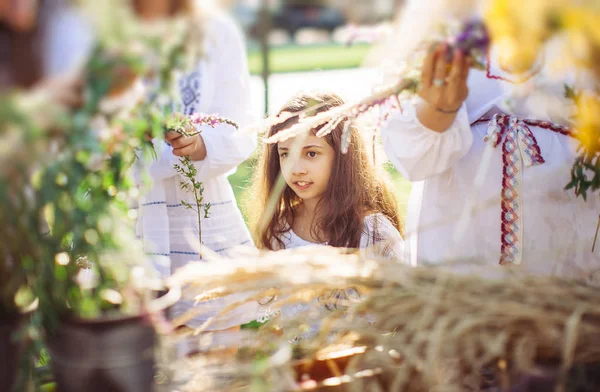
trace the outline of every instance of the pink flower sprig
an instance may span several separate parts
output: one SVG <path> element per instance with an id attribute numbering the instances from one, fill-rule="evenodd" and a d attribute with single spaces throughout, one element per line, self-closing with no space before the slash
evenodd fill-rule
<path id="1" fill-rule="evenodd" d="M 231 120 L 217 115 L 203 115 L 195 113 L 189 117 L 191 123 L 196 126 L 207 125 L 213 128 L 220 124 L 225 124 L 233 126 L 237 129 L 239 128 L 238 124 Z"/>
<path id="2" fill-rule="evenodd" d="M 376 107 L 385 111 L 385 107 L 390 103 L 396 106 L 399 95 L 404 92 L 415 94 L 419 87 L 420 69 L 407 69 L 405 77 L 393 85 L 382 89 L 357 103 L 344 105 L 318 114 L 308 118 L 307 113 L 315 108 L 310 108 L 305 111 L 295 114 L 299 119 L 297 123 L 289 128 L 276 134 L 266 140 L 267 143 L 277 143 L 321 127 L 316 136 L 324 136 L 333 131 L 341 121 L 358 117 Z M 479 68 L 482 54 L 486 53 L 490 43 L 489 35 L 483 22 L 477 20 L 464 23 L 458 35 L 441 41 L 451 43 L 453 47 L 460 49 L 466 55 L 476 60 L 473 65 Z"/>
<path id="3" fill-rule="evenodd" d="M 181 204 L 196 213 L 198 224 L 198 244 L 202 247 L 202 221 L 209 217 L 209 212 L 211 207 L 211 203 L 204 203 L 204 187 L 202 182 L 197 177 L 197 169 L 189 156 L 184 156 L 179 159 L 179 163 L 174 165 L 175 171 L 181 175 L 180 188 L 194 197 L 194 206 L 185 200 L 181 200 Z M 214 128 L 221 124 L 228 124 L 239 130 L 238 124 L 231 120 L 219 116 L 215 114 L 207 115 L 195 113 L 188 116 L 180 113 L 175 113 L 168 118 L 165 122 L 165 131 L 168 132 L 174 131 L 186 137 L 192 137 L 202 133 L 199 127 L 205 125 Z M 203 258 L 201 251 L 198 257 Z"/>
<path id="4" fill-rule="evenodd" d="M 318 138 L 326 135 L 333 131 L 340 122 L 349 119 L 358 117 L 373 108 L 386 105 L 390 101 L 397 100 L 398 95 L 404 91 L 415 89 L 417 85 L 415 80 L 409 79 L 402 79 L 401 81 L 390 87 L 384 89 L 354 104 L 348 104 L 323 112 L 311 117 L 307 117 L 302 113 L 298 113 L 299 120 L 295 125 L 272 136 L 265 141 L 268 143 L 278 143 L 317 128 L 323 126 L 316 134 Z"/>
<path id="5" fill-rule="evenodd" d="M 202 133 L 198 128 L 200 126 L 206 125 L 214 128 L 221 124 L 227 124 L 239 129 L 239 125 L 233 121 L 215 114 L 207 115 L 195 113 L 188 116 L 180 113 L 176 113 L 166 120 L 165 125 L 165 129 L 167 132 L 172 131 L 179 133 L 184 136 L 190 137 Z"/>

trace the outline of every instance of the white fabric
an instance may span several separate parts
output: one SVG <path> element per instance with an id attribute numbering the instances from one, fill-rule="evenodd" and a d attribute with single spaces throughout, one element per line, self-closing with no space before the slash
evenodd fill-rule
<path id="1" fill-rule="evenodd" d="M 400 234 L 387 217 L 380 213 L 365 216 L 363 231 L 360 242 L 360 249 L 366 252 L 366 256 L 377 256 L 393 261 L 401 261 L 404 250 L 404 240 Z M 310 303 L 296 303 L 280 307 L 275 300 L 267 302 L 259 308 L 257 320 L 263 322 L 281 313 L 282 316 L 288 318 L 297 316 L 300 312 L 308 312 L 305 316 L 316 322 L 311 323 L 310 330 L 302 334 L 303 338 L 317 333 L 320 324 L 318 321 L 325 317 L 328 310 L 317 300 Z M 289 249 L 308 246 L 324 246 L 328 244 L 316 244 L 302 239 L 291 229 L 283 235 L 284 249 Z M 344 288 L 335 292 L 346 296 L 348 300 L 355 301 L 360 298 L 360 294 L 353 288 Z"/>
<path id="2" fill-rule="evenodd" d="M 75 71 L 83 66 L 94 44 L 93 32 L 89 23 L 76 8 L 66 5 L 63 0 L 57 0 L 43 6 L 43 11 L 45 15 L 45 22 L 42 27 L 45 37 L 42 52 L 44 76 L 51 77 L 68 74 Z"/>
<path id="3" fill-rule="evenodd" d="M 486 147 L 483 139 L 487 130 L 487 123 L 470 124 L 488 112 L 501 111 L 523 117 L 535 117 L 540 120 L 551 120 L 552 110 L 546 112 L 547 116 L 537 114 L 528 116 L 526 99 L 510 100 L 506 93 L 515 87 L 506 83 L 486 78 L 485 73 L 473 70 L 468 81 L 470 94 L 454 123 L 447 131 L 440 133 L 428 129 L 419 122 L 412 104 L 408 102 L 404 105 L 404 111 L 391 117 L 382 131 L 384 148 L 389 158 L 398 170 L 413 183 L 406 220 L 406 257 L 412 264 L 471 260 L 497 266 L 500 254 L 502 163 L 502 149 Z M 567 278 L 589 279 L 590 270 L 600 267 L 599 249 L 591 252 L 599 212 L 598 195 L 591 195 L 586 202 L 563 189 L 570 180 L 570 170 L 575 156 L 576 142 L 570 138 L 542 128 L 530 127 L 540 147 L 545 163 L 524 169 L 521 193 L 523 217 L 523 261 L 520 268 L 535 274 L 552 274 Z"/>
<path id="4" fill-rule="evenodd" d="M 393 225 L 387 217 L 380 213 L 367 215 L 364 220 L 364 225 L 359 248 L 365 250 L 370 255 L 398 261 L 401 261 L 404 253 L 404 241 L 398 231 Z M 326 245 L 328 243 L 320 244 L 316 244 L 303 239 L 296 234 L 291 228 L 289 231 L 283 234 L 282 240 L 284 243 L 284 249 L 290 249 L 303 246 Z"/>
<path id="5" fill-rule="evenodd" d="M 206 23 L 206 55 L 192 72 L 182 77 L 179 81 L 181 96 L 181 112 L 186 113 L 216 114 L 230 119 L 243 126 L 250 122 L 249 78 L 242 35 L 230 19 L 220 14 L 211 13 L 201 22 Z M 182 206 L 182 199 L 195 206 L 193 195 L 180 189 L 181 176 L 175 171 L 173 165 L 179 162 L 179 158 L 173 155 L 171 147 L 162 140 L 154 140 L 159 159 L 150 164 L 149 171 L 153 185 L 141 202 L 138 223 L 138 232 L 146 244 L 158 271 L 164 276 L 191 261 L 199 259 L 197 243 L 198 221 L 196 212 Z M 215 128 L 204 126 L 201 134 L 207 149 L 206 159 L 194 163 L 198 170 L 197 179 L 204 183 L 204 202 L 211 204 L 209 216 L 202 221 L 202 243 L 214 252 L 221 253 L 234 246 L 253 244 L 235 200 L 232 188 L 227 178 L 239 164 L 249 157 L 256 147 L 256 135 L 244 134 L 229 125 L 220 125 Z M 220 318 L 209 329 L 220 330 L 254 320 L 257 305 L 247 305 Z M 199 304 L 202 314 L 187 324 L 190 327 L 198 327 L 210 317 L 214 316 L 228 304 L 243 298 L 241 294 Z M 184 300 L 175 305 L 171 314 L 176 317 L 193 307 L 193 301 Z"/>

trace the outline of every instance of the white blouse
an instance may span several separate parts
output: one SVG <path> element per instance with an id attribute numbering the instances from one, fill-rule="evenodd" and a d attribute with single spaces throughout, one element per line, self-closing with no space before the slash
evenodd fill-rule
<path id="1" fill-rule="evenodd" d="M 205 58 L 198 62 L 197 67 L 179 80 L 182 113 L 216 114 L 235 121 L 241 128 L 251 122 L 250 81 L 242 34 L 229 18 L 221 14 L 210 13 L 202 22 L 207 24 L 206 30 Z M 158 158 L 150 164 L 149 171 L 153 184 L 139 206 L 138 233 L 142 238 L 158 272 L 164 277 L 190 261 L 199 260 L 197 243 L 198 221 L 196 212 L 183 206 L 182 200 L 195 205 L 194 197 L 180 188 L 181 177 L 173 167 L 181 159 L 172 154 L 172 148 L 163 140 L 154 140 Z M 251 237 L 236 202 L 233 191 L 227 177 L 234 172 L 237 166 L 249 157 L 256 147 L 256 135 L 237 130 L 232 126 L 224 124 L 215 127 L 203 126 L 201 136 L 206 146 L 207 154 L 205 160 L 194 162 L 197 169 L 197 178 L 204 186 L 204 203 L 210 203 L 209 217 L 202 220 L 202 243 L 214 252 L 223 254 L 232 247 L 243 245 L 252 245 Z M 213 324 L 210 329 L 224 329 L 254 320 L 257 305 L 248 305 L 237 309 Z M 210 317 L 215 316 L 226 304 L 241 299 L 238 295 L 199 304 L 202 314 L 186 324 L 191 327 L 198 327 Z M 177 316 L 194 306 L 194 301 L 185 299 L 174 305 L 172 315 Z"/>
<path id="2" fill-rule="evenodd" d="M 401 261 L 404 254 L 404 240 L 400 234 L 387 217 L 380 213 L 376 213 L 365 217 L 359 248 L 364 250 L 368 256 L 382 257 L 388 259 L 392 259 L 397 261 Z M 299 236 L 290 228 L 287 232 L 283 234 L 281 239 L 284 244 L 284 249 L 290 249 L 298 247 L 320 245 L 326 246 L 328 243 L 317 244 L 303 239 Z"/>
<path id="3" fill-rule="evenodd" d="M 400 234 L 387 217 L 380 213 L 375 213 L 365 217 L 363 231 L 360 242 L 360 248 L 368 256 L 380 257 L 395 261 L 401 261 L 404 250 L 404 240 Z M 302 303 L 291 304 L 280 307 L 274 299 L 269 301 L 265 301 L 259 308 L 257 320 L 263 322 L 279 314 L 286 318 L 294 317 L 303 312 L 313 321 L 310 326 L 310 330 L 302 334 L 299 338 L 311 336 L 318 332 L 321 319 L 325 317 L 328 311 L 323 304 L 316 300 L 308 304 Z M 283 235 L 284 249 L 289 249 L 308 246 L 326 246 L 326 243 L 318 244 L 302 239 L 291 229 Z M 342 288 L 332 292 L 333 296 L 327 300 L 328 304 L 336 296 L 341 296 L 354 301 L 360 299 L 360 294 L 353 288 Z"/>
<path id="4" fill-rule="evenodd" d="M 406 225 L 407 246 L 405 256 L 413 264 L 458 261 L 474 261 L 488 265 L 519 264 L 522 270 L 537 274 L 550 274 L 568 278 L 590 279 L 592 270 L 600 266 L 600 249 L 591 252 L 600 208 L 597 195 L 590 195 L 587 202 L 564 189 L 571 177 L 570 172 L 576 152 L 577 143 L 573 138 L 552 130 L 522 122 L 528 115 L 527 100 L 509 100 L 505 82 L 488 79 L 484 72 L 472 71 L 468 81 L 470 94 L 451 127 L 443 133 L 433 132 L 419 122 L 413 105 L 408 101 L 403 107 L 403 112 L 393 115 L 382 131 L 385 151 L 396 168 L 413 183 L 408 206 Z M 504 118 L 514 126 L 498 134 L 499 126 L 495 121 L 475 123 L 482 115 L 496 111 L 519 115 Z M 540 120 L 552 120 L 553 111 L 538 110 L 535 117 Z M 504 148 L 515 151 L 503 153 Z M 543 109 L 542 105 L 534 105 L 538 109 Z"/>

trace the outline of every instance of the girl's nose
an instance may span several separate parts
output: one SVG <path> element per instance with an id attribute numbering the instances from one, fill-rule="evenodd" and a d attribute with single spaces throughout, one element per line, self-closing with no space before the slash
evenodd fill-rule
<path id="1" fill-rule="evenodd" d="M 302 165 L 300 161 L 296 163 L 295 163 L 292 168 L 292 174 L 295 175 L 302 175 L 307 174 L 307 170 L 304 165 Z"/>

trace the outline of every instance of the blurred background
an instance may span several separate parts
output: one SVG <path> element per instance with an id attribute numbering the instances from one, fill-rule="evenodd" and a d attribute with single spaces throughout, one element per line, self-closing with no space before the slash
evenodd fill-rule
<path id="1" fill-rule="evenodd" d="M 367 95 L 381 78 L 376 67 L 363 66 L 377 34 L 387 29 L 405 0 L 220 0 L 221 5 L 229 11 L 244 32 L 247 44 L 249 70 L 252 76 L 252 98 L 257 120 L 276 111 L 293 95 L 301 90 L 324 89 L 336 92 L 347 101 L 355 101 Z M 254 162 L 252 158 L 238 168 L 236 173 L 230 177 L 238 201 L 244 200 L 244 192 L 251 174 Z M 411 186 L 389 165 L 385 165 L 391 175 L 402 212 L 405 206 Z"/>

